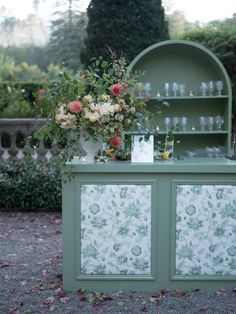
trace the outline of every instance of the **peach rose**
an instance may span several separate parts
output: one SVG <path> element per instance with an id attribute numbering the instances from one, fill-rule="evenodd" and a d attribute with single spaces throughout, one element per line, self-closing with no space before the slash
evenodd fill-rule
<path id="1" fill-rule="evenodd" d="M 69 103 L 68 104 L 67 106 L 70 112 L 73 113 L 78 113 L 82 110 L 82 106 L 80 101 L 76 100 L 77 101 L 73 101 Z"/>
<path id="2" fill-rule="evenodd" d="M 109 144 L 109 145 L 115 148 L 120 148 L 123 142 L 121 137 L 119 136 L 114 136 L 110 139 Z"/>
<path id="3" fill-rule="evenodd" d="M 111 91 L 114 96 L 119 96 L 121 95 L 123 91 L 123 87 L 120 83 L 115 83 L 117 84 L 113 84 L 111 87 Z"/>

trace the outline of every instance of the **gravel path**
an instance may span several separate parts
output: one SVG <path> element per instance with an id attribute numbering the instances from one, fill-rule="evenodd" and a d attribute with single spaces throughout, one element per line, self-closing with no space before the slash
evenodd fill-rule
<path id="1" fill-rule="evenodd" d="M 224 313 L 236 313 L 236 289 L 232 291 L 222 289 L 208 294 L 200 290 L 185 292 L 181 291 L 155 291 L 151 293 L 124 293 L 120 291 L 113 293 L 106 292 L 102 293 L 89 292 L 82 289 L 75 293 L 65 293 L 62 288 L 62 246 L 61 213 L 18 213 L 0 212 L 0 314 L 38 314 L 52 313 L 61 314 L 101 313 L 106 314 L 121 313 L 171 313 L 175 314 L 180 313 L 188 314 L 199 313 L 213 313 L 217 314 Z"/>

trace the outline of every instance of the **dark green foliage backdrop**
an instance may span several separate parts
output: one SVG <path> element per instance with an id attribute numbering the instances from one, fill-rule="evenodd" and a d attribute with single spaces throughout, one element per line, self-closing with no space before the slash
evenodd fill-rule
<path id="1" fill-rule="evenodd" d="M 206 27 L 197 29 L 187 33 L 181 38 L 193 41 L 201 44 L 206 47 L 214 53 L 215 53 L 224 65 L 234 85 L 236 82 L 236 15 L 232 18 L 222 21 L 218 21 L 210 22 Z"/>
<path id="2" fill-rule="evenodd" d="M 5 208 L 25 210 L 43 209 L 52 210 L 56 210 L 61 208 L 61 178 L 60 165 L 58 161 L 53 161 L 47 162 L 39 160 L 35 161 L 30 158 L 24 161 L 13 160 L 9 161 L 0 161 L 0 208 Z"/>
<path id="3" fill-rule="evenodd" d="M 109 47 L 119 56 L 123 54 L 128 61 L 132 61 L 135 56 L 144 49 L 155 43 L 169 38 L 167 24 L 164 19 L 164 11 L 161 0 L 139 0 L 135 1 L 131 0 L 119 0 L 115 1 L 105 0 L 92 0 L 89 5 L 87 12 L 89 21 L 87 28 L 87 37 L 85 41 L 86 48 L 83 50 L 81 55 L 83 63 L 87 64 L 92 57 L 97 57 L 101 56 L 106 59 L 110 57 Z"/>

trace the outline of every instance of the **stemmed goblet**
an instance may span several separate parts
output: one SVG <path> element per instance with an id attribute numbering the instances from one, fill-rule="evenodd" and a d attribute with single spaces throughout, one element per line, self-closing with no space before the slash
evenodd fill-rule
<path id="1" fill-rule="evenodd" d="M 218 96 L 221 96 L 223 87 L 223 82 L 221 80 L 217 80 L 219 81 L 216 81 L 216 87 L 218 92 Z"/>
<path id="2" fill-rule="evenodd" d="M 173 96 L 176 97 L 177 95 L 177 94 L 179 87 L 177 82 L 173 82 L 172 85 Z"/>
<path id="3" fill-rule="evenodd" d="M 206 122 L 206 117 L 202 116 L 199 117 L 199 122 L 200 130 L 203 131 L 205 130 Z"/>
<path id="4" fill-rule="evenodd" d="M 206 96 L 207 90 L 208 90 L 207 83 L 205 82 L 201 82 L 200 86 L 200 90 L 201 96 Z"/>

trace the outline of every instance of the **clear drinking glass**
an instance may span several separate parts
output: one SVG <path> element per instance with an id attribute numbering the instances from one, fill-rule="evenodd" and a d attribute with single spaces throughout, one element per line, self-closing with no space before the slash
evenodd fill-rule
<path id="1" fill-rule="evenodd" d="M 165 97 L 169 97 L 170 95 L 170 84 L 167 82 L 165 82 L 164 87 L 164 95 Z"/>
<path id="2" fill-rule="evenodd" d="M 218 92 L 218 96 L 221 96 L 223 87 L 223 82 L 221 80 L 217 80 L 219 81 L 216 81 L 216 88 Z"/>
<path id="3" fill-rule="evenodd" d="M 214 118 L 211 116 L 210 116 L 206 118 L 206 121 L 207 127 L 209 131 L 213 131 L 214 122 Z"/>
<path id="4" fill-rule="evenodd" d="M 179 89 L 178 83 L 177 82 L 173 82 L 172 84 L 172 88 L 173 96 L 176 97 L 177 95 L 177 93 Z"/>
<path id="5" fill-rule="evenodd" d="M 199 119 L 199 123 L 200 129 L 201 131 L 205 131 L 206 123 L 206 117 L 202 116 L 200 116 Z"/>
<path id="6" fill-rule="evenodd" d="M 164 123 L 165 131 L 168 132 L 171 130 L 171 118 L 169 117 L 165 117 L 164 119 Z"/>
<path id="7" fill-rule="evenodd" d="M 215 125 L 217 130 L 220 131 L 222 128 L 223 123 L 224 125 L 224 120 L 223 116 L 217 115 L 214 120 L 215 120 Z"/>
<path id="8" fill-rule="evenodd" d="M 187 132 L 187 121 L 188 123 L 187 117 L 181 117 L 180 119 L 180 123 L 181 131 L 185 132 L 186 130 Z"/>
<path id="9" fill-rule="evenodd" d="M 206 95 L 208 88 L 207 83 L 205 82 L 201 82 L 200 87 L 200 92 L 201 96 L 206 96 Z"/>

